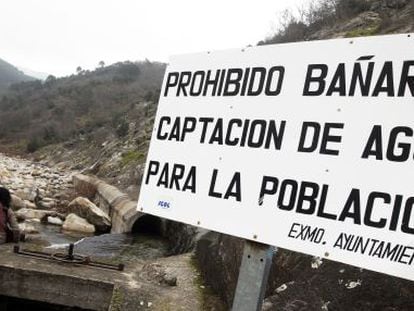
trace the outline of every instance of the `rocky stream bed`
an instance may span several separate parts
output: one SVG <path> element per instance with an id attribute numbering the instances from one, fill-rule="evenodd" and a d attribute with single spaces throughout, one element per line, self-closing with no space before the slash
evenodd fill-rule
<path id="1" fill-rule="evenodd" d="M 224 310 L 220 301 L 209 292 L 206 291 L 191 253 L 174 255 L 171 251 L 171 243 L 165 238 L 152 232 L 139 232 L 124 234 L 110 234 L 111 218 L 92 202 L 76 193 L 71 178 L 78 172 L 51 168 L 41 163 L 32 162 L 26 159 L 10 157 L 0 154 L 0 185 L 9 189 L 12 194 L 12 208 L 18 220 L 21 231 L 25 233 L 25 241 L 20 243 L 20 249 L 45 252 L 50 254 L 66 252 L 70 242 L 75 244 L 75 253 L 90 257 L 94 260 L 113 264 L 124 263 L 128 268 L 123 274 L 128 278 L 134 280 L 125 285 L 125 293 L 132 293 L 142 287 L 151 286 L 151 294 L 141 295 L 139 299 L 129 294 L 120 310 Z M 17 309 L 27 305 L 17 304 Z M 16 305 L 16 301 L 12 300 L 9 304 Z M 142 281 L 144 285 L 138 285 Z"/>

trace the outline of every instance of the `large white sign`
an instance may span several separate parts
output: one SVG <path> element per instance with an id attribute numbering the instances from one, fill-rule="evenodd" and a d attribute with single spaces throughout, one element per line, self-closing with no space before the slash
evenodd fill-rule
<path id="1" fill-rule="evenodd" d="M 172 57 L 165 75 L 137 208 L 143 212 L 240 237 L 346 263 L 412 280 L 414 274 L 414 37 L 406 34 L 400 35 L 287 44 L 176 56 Z"/>

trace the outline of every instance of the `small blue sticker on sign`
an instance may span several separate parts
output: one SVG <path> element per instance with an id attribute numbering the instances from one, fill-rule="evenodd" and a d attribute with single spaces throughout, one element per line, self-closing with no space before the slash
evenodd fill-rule
<path id="1" fill-rule="evenodd" d="M 159 202 L 158 200 L 158 207 L 159 207 L 163 209 L 169 209 L 171 207 L 171 203 L 167 201 L 160 200 Z"/>

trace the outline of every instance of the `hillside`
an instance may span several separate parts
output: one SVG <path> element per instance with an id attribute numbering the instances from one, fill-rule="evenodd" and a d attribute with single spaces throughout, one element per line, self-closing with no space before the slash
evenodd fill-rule
<path id="1" fill-rule="evenodd" d="M 318 2 L 313 1 L 308 7 L 302 9 L 297 12 L 286 11 L 280 16 L 278 31 L 266 39 L 259 42 L 258 45 L 326 39 L 339 38 L 368 36 L 397 33 L 406 33 L 414 31 L 414 1 L 410 0 L 322 0 Z"/>
<path id="2" fill-rule="evenodd" d="M 5 91 L 11 84 L 20 82 L 33 80 L 35 79 L 31 77 L 26 75 L 15 67 L 7 62 L 1 59 L 0 60 L 0 94 L 4 93 Z"/>
<path id="3" fill-rule="evenodd" d="M 0 101 L 0 151 L 9 154 L 22 154 L 52 166 L 56 165 L 70 169 L 80 169 L 107 179 L 111 183 L 117 184 L 124 190 L 132 185 L 130 194 L 136 198 L 142 167 L 140 166 L 145 160 L 159 93 L 166 64 L 146 61 L 118 63 L 91 71 L 79 71 L 77 75 L 57 79 L 50 75 L 44 83 L 38 80 L 13 85 L 8 92 Z"/>
<path id="4" fill-rule="evenodd" d="M 143 62 L 139 63 L 125 62 L 97 69 L 91 72 L 83 71 L 69 77 L 57 79 L 53 76 L 49 76 L 44 83 L 38 80 L 11 85 L 9 92 L 0 99 L 0 139 L 3 144 L 2 151 L 33 152 L 42 147 L 48 145 L 80 138 L 90 133 L 105 129 L 121 137 L 125 134 L 125 115 L 143 101 L 155 101 L 164 71 L 164 65 L 159 63 Z"/>

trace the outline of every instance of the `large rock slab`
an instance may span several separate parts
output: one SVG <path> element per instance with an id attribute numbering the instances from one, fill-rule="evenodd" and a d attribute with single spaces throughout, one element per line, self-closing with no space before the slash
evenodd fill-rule
<path id="1" fill-rule="evenodd" d="M 90 224 L 86 219 L 80 217 L 75 214 L 72 213 L 67 216 L 65 221 L 62 226 L 62 229 L 68 231 L 72 231 L 77 232 L 86 233 L 90 234 L 95 232 L 95 228 L 94 225 Z"/>
<path id="2" fill-rule="evenodd" d="M 90 223 L 94 225 L 97 231 L 104 232 L 109 231 L 111 226 L 111 221 L 108 215 L 100 209 L 93 203 L 89 199 L 82 197 L 78 197 L 71 202 L 68 206 L 68 211 L 86 219 Z"/>

